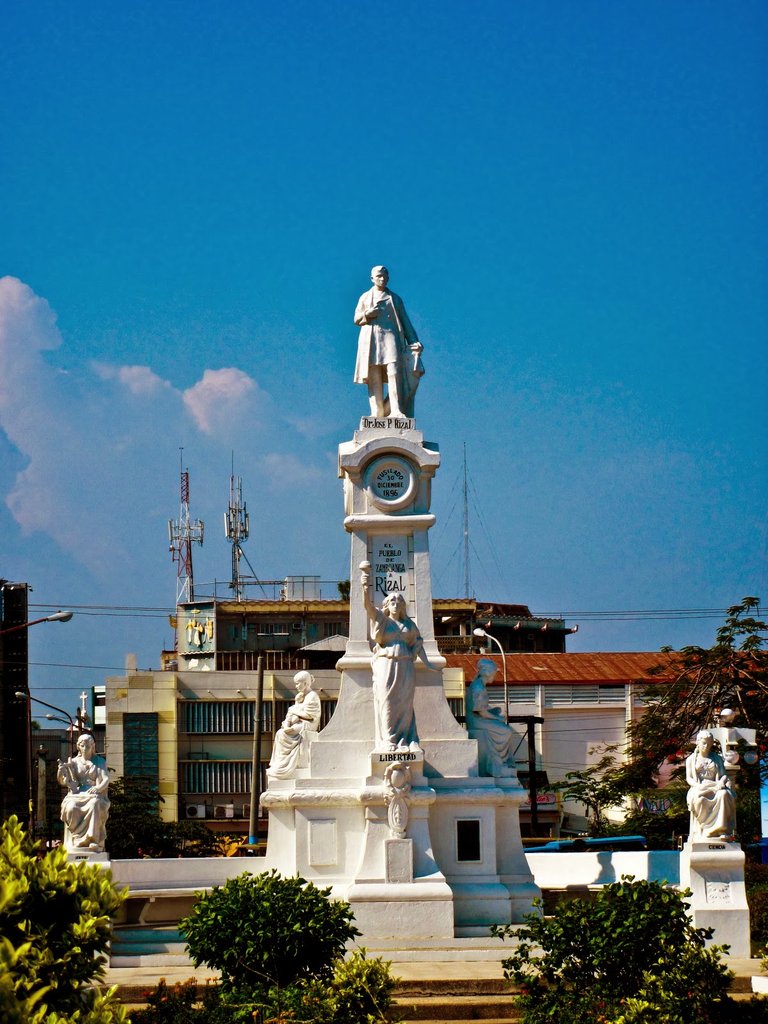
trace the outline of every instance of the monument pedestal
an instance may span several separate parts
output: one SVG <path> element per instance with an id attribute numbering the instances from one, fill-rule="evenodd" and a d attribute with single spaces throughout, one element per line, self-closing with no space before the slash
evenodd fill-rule
<path id="1" fill-rule="evenodd" d="M 680 858 L 680 885 L 691 890 L 689 911 L 695 927 L 715 928 L 711 944 L 730 945 L 729 957 L 747 957 L 751 956 L 749 912 L 744 879 L 745 854 L 738 844 L 714 839 L 689 839 L 684 846 Z"/>
<path id="2" fill-rule="evenodd" d="M 452 939 L 458 934 L 488 934 L 489 925 L 520 922 L 540 893 L 527 866 L 520 837 L 518 808 L 527 795 L 516 780 L 479 777 L 477 744 L 453 717 L 441 682 L 444 663 L 434 637 L 428 532 L 435 521 L 429 510 L 431 481 L 440 461 L 436 446 L 425 443 L 413 420 L 367 420 L 339 450 L 339 471 L 344 480 L 345 528 L 351 534 L 350 634 L 345 653 L 337 665 L 342 674 L 338 704 L 330 723 L 307 744 L 308 762 L 291 779 L 271 780 L 261 800 L 270 817 L 266 867 L 302 876 L 350 903 L 364 941 L 374 939 Z M 428 664 L 413 655 L 413 710 L 418 738 L 401 749 L 391 749 L 377 733 L 377 709 L 373 686 L 371 626 L 369 619 L 393 594 L 403 596 L 411 629 L 416 623 Z M 402 645 L 393 653 L 405 660 Z M 401 676 L 391 686 L 397 695 Z"/>

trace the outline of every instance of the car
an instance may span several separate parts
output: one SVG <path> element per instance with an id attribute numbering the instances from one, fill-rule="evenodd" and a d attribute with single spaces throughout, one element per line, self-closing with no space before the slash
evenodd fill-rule
<path id="1" fill-rule="evenodd" d="M 644 851 L 648 849 L 645 837 L 637 835 L 596 838 L 579 837 L 572 840 L 555 840 L 540 846 L 525 848 L 526 853 L 590 852 Z"/>

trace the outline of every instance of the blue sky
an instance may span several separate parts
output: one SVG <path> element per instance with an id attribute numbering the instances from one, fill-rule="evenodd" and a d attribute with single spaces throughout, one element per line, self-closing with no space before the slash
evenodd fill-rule
<path id="1" fill-rule="evenodd" d="M 365 389 L 351 383 L 356 335 L 351 313 L 375 263 L 385 262 L 426 348 L 416 424 L 443 452 L 434 492 L 433 569 L 436 596 L 463 591 L 461 472 L 465 444 L 470 474 L 471 589 L 481 598 L 522 603 L 581 625 L 570 650 L 646 650 L 711 641 L 719 615 L 681 616 L 683 609 L 719 610 L 751 593 L 766 598 L 766 410 L 768 8 L 759 2 L 561 2 L 223 3 L 11 3 L 2 12 L 0 200 L 0 577 L 31 582 L 33 612 L 78 605 L 73 622 L 30 631 L 31 684 L 40 696 L 71 707 L 76 692 L 121 669 L 128 651 L 149 668 L 173 639 L 166 617 L 177 592 L 165 527 L 178 514 L 180 453 L 191 478 L 192 515 L 206 521 L 206 544 L 194 552 L 198 590 L 216 581 L 225 595 L 231 555 L 222 528 L 233 456 L 252 518 L 246 555 L 262 580 L 309 573 L 333 582 L 350 574 L 335 453 L 367 409 Z"/>

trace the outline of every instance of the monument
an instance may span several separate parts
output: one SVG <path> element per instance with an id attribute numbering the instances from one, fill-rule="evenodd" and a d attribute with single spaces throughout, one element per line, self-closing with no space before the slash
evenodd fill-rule
<path id="1" fill-rule="evenodd" d="M 730 956 L 747 957 L 751 956 L 749 916 L 744 877 L 745 854 L 734 835 L 736 824 L 736 801 L 727 770 L 737 771 L 738 755 L 717 753 L 714 748 L 716 739 L 722 752 L 742 746 L 755 749 L 755 730 L 720 727 L 698 731 L 696 747 L 686 760 L 687 802 L 690 812 L 689 836 L 681 851 L 680 883 L 691 890 L 690 911 L 695 926 L 715 928 L 714 942 L 730 945 Z"/>
<path id="2" fill-rule="evenodd" d="M 519 807 L 527 795 L 507 763 L 497 775 L 480 769 L 477 743 L 454 718 L 444 694 L 441 670 L 446 666 L 434 638 L 428 534 L 436 519 L 430 510 L 432 481 L 440 463 L 439 451 L 415 426 L 415 393 L 422 375 L 421 345 L 400 298 L 389 290 L 387 269 L 379 265 L 372 270 L 373 287 L 360 298 L 353 318 L 360 328 L 355 381 L 368 384 L 370 414 L 339 448 L 339 475 L 343 482 L 344 527 L 350 536 L 350 635 L 338 667 L 342 675 L 338 704 L 330 723 L 320 732 L 303 731 L 306 752 L 287 773 L 270 772 L 261 805 L 270 813 L 266 866 L 287 874 L 296 872 L 351 903 L 364 938 L 447 938 L 487 933 L 490 924 L 520 922 L 539 892 L 524 856 L 519 825 Z"/>
<path id="3" fill-rule="evenodd" d="M 95 859 L 99 855 L 104 855 L 106 836 L 106 825 L 110 804 L 107 794 L 109 782 L 109 777 L 104 758 L 95 753 L 95 741 L 91 735 L 84 733 L 77 740 L 77 754 L 58 764 L 57 779 L 67 790 L 61 804 L 61 819 L 64 824 L 64 846 L 68 853 L 76 859 Z"/>

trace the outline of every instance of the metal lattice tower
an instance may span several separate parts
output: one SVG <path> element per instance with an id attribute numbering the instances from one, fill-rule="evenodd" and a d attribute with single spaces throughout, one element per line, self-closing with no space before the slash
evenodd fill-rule
<path id="1" fill-rule="evenodd" d="M 189 471 L 182 469 L 180 473 L 180 506 L 179 519 L 168 521 L 169 544 L 173 562 L 177 563 L 177 585 L 176 604 L 194 601 L 194 593 L 192 547 L 193 543 L 203 544 L 204 532 L 204 522 L 200 520 L 192 521 L 190 517 L 189 498 Z"/>
<path id="2" fill-rule="evenodd" d="M 230 494 L 228 511 L 225 515 L 225 535 L 232 545 L 232 573 L 230 586 L 237 601 L 242 601 L 244 594 L 244 587 L 240 570 L 240 561 L 244 556 L 241 544 L 249 537 L 249 518 L 245 502 L 242 497 L 242 477 L 235 477 L 233 473 L 230 477 Z"/>

